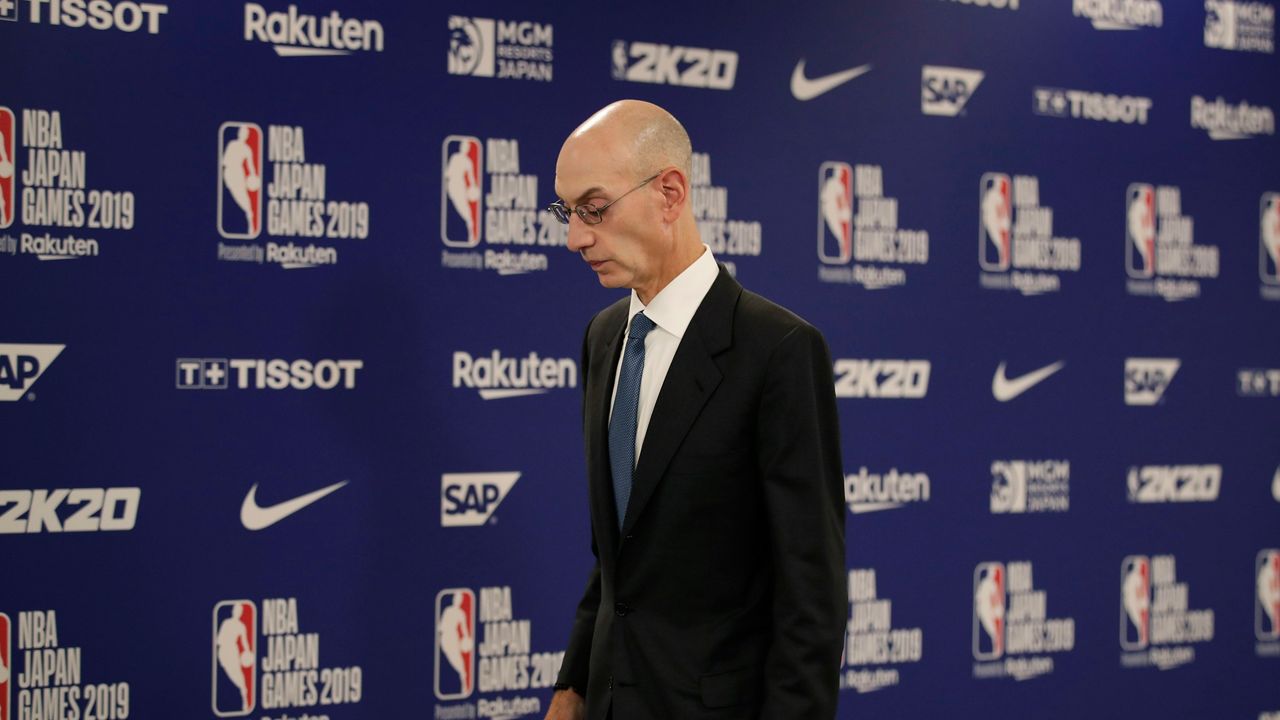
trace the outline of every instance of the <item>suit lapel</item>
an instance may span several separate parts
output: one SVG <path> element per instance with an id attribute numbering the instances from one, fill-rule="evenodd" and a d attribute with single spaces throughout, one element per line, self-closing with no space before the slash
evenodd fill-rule
<path id="1" fill-rule="evenodd" d="M 723 377 L 713 358 L 731 345 L 733 312 L 742 288 L 721 265 L 720 273 L 700 305 L 682 339 L 665 378 L 648 425 L 639 460 L 633 476 L 632 490 L 622 531 L 624 535 L 630 531 L 659 483 L 669 463 L 704 406 Z"/>

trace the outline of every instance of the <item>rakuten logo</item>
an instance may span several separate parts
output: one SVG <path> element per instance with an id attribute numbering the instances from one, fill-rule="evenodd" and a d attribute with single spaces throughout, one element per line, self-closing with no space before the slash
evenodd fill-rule
<path id="1" fill-rule="evenodd" d="M 926 396 L 931 368 L 930 362 L 926 360 L 874 359 L 839 359 L 834 362 L 835 393 L 838 398 L 850 398 L 920 399 Z"/>
<path id="2" fill-rule="evenodd" d="M 475 388 L 484 400 L 500 399 L 548 393 L 551 389 L 572 388 L 577 386 L 577 365 L 572 358 L 544 358 L 533 352 L 523 357 L 505 357 L 497 350 L 493 350 L 489 356 L 477 356 L 461 351 L 453 353 L 452 374 L 452 384 L 454 388 Z"/>

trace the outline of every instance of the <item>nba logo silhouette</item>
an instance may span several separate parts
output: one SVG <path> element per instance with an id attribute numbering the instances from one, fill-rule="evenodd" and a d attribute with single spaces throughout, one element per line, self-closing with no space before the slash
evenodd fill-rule
<path id="1" fill-rule="evenodd" d="M 476 599 L 472 590 L 463 588 L 441 590 L 436 599 L 435 676 L 435 694 L 439 700 L 455 700 L 469 697 L 474 690 L 475 676 L 475 641 Z"/>
<path id="2" fill-rule="evenodd" d="M 853 174 L 849 164 L 842 162 L 825 162 L 820 165 L 819 186 L 818 250 L 820 261 L 826 264 L 847 264 L 853 256 Z"/>
<path id="3" fill-rule="evenodd" d="M 1260 238 L 1260 275 L 1263 282 L 1272 285 L 1280 285 L 1280 193 L 1264 193 L 1261 199 Z"/>
<path id="4" fill-rule="evenodd" d="M 985 173 L 980 180 L 980 195 L 979 262 L 982 269 L 988 271 L 1004 271 L 1009 269 L 1011 262 L 1011 242 L 1012 188 L 1009 175 L 1001 173 Z"/>
<path id="5" fill-rule="evenodd" d="M 257 614 L 255 604 L 247 599 L 217 602 L 213 612 L 213 651 L 212 710 L 217 717 L 235 717 L 249 715 L 256 707 L 257 649 L 256 640 Z"/>
<path id="6" fill-rule="evenodd" d="M 11 676 L 13 668 L 11 646 L 11 625 L 9 615 L 0 612 L 0 720 L 10 720 L 11 716 L 10 706 L 11 698 Z"/>
<path id="7" fill-rule="evenodd" d="M 262 205 L 263 134 L 259 125 L 242 122 L 225 122 L 219 128 L 218 206 L 218 229 L 221 236 L 230 239 L 254 239 L 261 233 Z"/>
<path id="8" fill-rule="evenodd" d="M 976 566 L 974 576 L 974 622 L 973 653 L 976 660 L 992 660 L 1000 658 L 1004 651 L 1004 622 L 1006 603 L 1006 577 L 1003 563 L 995 562 L 983 562 Z"/>
<path id="9" fill-rule="evenodd" d="M 0 106 L 0 228 L 7 228 L 13 224 L 16 211 L 15 203 L 17 174 L 16 161 L 16 128 L 15 115 L 9 107 Z"/>
<path id="10" fill-rule="evenodd" d="M 1155 274 L 1155 254 L 1156 220 L 1155 191 L 1151 185 L 1142 183 L 1129 184 L 1126 195 L 1127 200 L 1126 251 L 1126 269 L 1130 277 L 1139 278 L 1152 278 Z"/>
<path id="11" fill-rule="evenodd" d="M 1260 552 L 1257 557 L 1256 570 L 1257 585 L 1256 600 L 1256 621 L 1255 626 L 1257 639 L 1263 641 L 1280 641 L 1280 550 L 1268 549 Z"/>
<path id="12" fill-rule="evenodd" d="M 1149 642 L 1151 592 L 1151 573 L 1149 557 L 1144 556 L 1127 556 L 1122 563 L 1121 590 L 1121 628 L 1120 643 L 1123 650 L 1140 650 L 1146 648 Z"/>
<path id="13" fill-rule="evenodd" d="M 445 140 L 442 147 L 442 179 L 441 224 L 442 240 L 446 246 L 470 248 L 477 246 L 481 239 L 483 146 L 477 137 L 450 135 Z"/>

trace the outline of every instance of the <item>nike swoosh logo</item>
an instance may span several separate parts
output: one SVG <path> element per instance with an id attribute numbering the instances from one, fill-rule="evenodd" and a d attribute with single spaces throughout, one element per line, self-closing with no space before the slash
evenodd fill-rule
<path id="1" fill-rule="evenodd" d="M 1012 379 L 1005 377 L 1006 363 L 1001 361 L 992 380 L 992 392 L 995 399 L 1001 402 L 1007 402 L 1017 397 L 1058 371 L 1065 365 L 1065 361 L 1060 361 Z"/>
<path id="2" fill-rule="evenodd" d="M 817 97 L 872 70 L 872 65 L 866 64 L 839 72 L 812 79 L 807 78 L 804 73 L 805 60 L 801 59 L 797 64 L 792 74 L 790 88 L 793 95 L 797 100 L 806 101 Z"/>
<path id="3" fill-rule="evenodd" d="M 301 510 L 346 485 L 349 481 L 344 480 L 329 486 L 265 508 L 258 505 L 256 499 L 257 482 L 252 486 L 245 498 L 241 508 L 240 519 L 246 529 L 254 531 L 266 528 Z"/>

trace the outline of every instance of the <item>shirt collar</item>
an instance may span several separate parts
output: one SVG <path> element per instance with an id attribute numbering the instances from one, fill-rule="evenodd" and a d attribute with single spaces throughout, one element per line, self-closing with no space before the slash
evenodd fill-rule
<path id="1" fill-rule="evenodd" d="M 628 328 L 633 317 L 641 311 L 660 328 L 679 339 L 683 336 L 698 307 L 718 276 L 719 270 L 710 248 L 704 244 L 704 252 L 688 267 L 675 278 L 652 299 L 648 306 L 643 305 L 633 289 L 631 295 L 628 319 Z"/>

